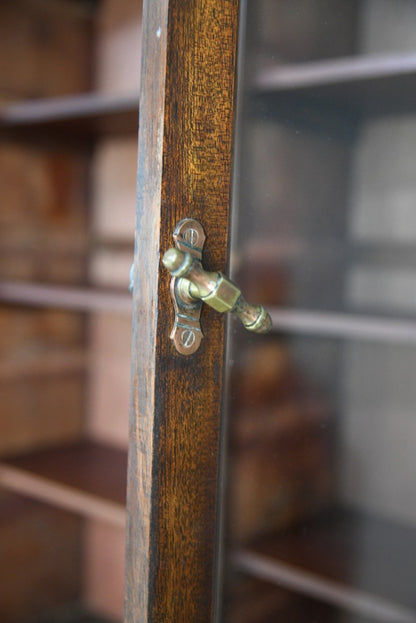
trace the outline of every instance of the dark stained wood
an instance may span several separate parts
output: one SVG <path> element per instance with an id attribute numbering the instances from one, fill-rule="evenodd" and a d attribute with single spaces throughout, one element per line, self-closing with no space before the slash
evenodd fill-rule
<path id="1" fill-rule="evenodd" d="M 416 530 L 403 524 L 342 507 L 330 510 L 303 522 L 294 528 L 261 538 L 248 546 L 249 551 L 266 556 L 270 560 L 289 564 L 292 569 L 310 573 L 325 582 L 329 581 L 373 597 L 416 611 L 416 600 L 414 588 L 414 579 L 416 575 Z M 254 567 L 252 575 L 256 575 Z"/>
<path id="2" fill-rule="evenodd" d="M 172 233 L 177 222 L 184 217 L 193 217 L 201 222 L 207 234 L 205 264 L 208 269 L 225 269 L 227 260 L 228 222 L 230 196 L 235 60 L 238 13 L 238 0 L 226 0 L 219 5 L 215 0 L 175 0 L 156 3 L 150 0 L 145 3 L 143 25 L 144 37 L 140 115 L 138 209 L 135 266 L 133 361 L 133 395 L 131 412 L 128 499 L 128 529 L 125 616 L 127 622 L 207 622 L 212 620 L 215 608 L 214 583 L 216 564 L 217 497 L 219 468 L 224 329 L 224 319 L 214 312 L 204 310 L 202 319 L 205 336 L 200 350 L 190 358 L 179 356 L 168 339 L 174 315 L 169 293 L 169 276 L 159 266 L 159 254 L 172 245 Z"/>
<path id="3" fill-rule="evenodd" d="M 126 488 L 127 456 L 125 451 L 94 442 L 84 441 L 31 452 L 17 457 L 4 458 L 0 463 L 0 482 L 7 487 L 15 489 L 31 497 L 48 500 L 56 505 L 71 508 L 81 513 L 100 517 L 100 508 L 104 519 L 113 519 L 123 526 Z"/>

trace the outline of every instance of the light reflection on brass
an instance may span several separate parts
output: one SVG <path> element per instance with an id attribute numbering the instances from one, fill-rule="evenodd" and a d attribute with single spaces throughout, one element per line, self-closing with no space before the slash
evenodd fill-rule
<path id="1" fill-rule="evenodd" d="M 165 254 L 162 261 L 164 265 L 178 281 L 177 294 L 182 297 L 183 301 L 202 300 L 216 310 L 222 313 L 227 312 L 235 312 L 242 322 L 246 329 L 259 333 L 266 333 L 271 329 L 272 323 L 270 316 L 262 305 L 253 306 L 245 301 L 238 286 L 221 273 L 204 271 L 200 261 L 187 251 L 183 251 L 176 248 L 170 248 Z"/>
<path id="2" fill-rule="evenodd" d="M 200 317 L 202 305 L 202 301 L 196 299 L 184 290 L 184 280 L 172 275 L 170 289 L 175 312 L 174 324 L 170 336 L 177 351 L 183 355 L 190 355 L 197 351 L 203 338 L 200 322 Z M 173 234 L 173 238 L 178 251 L 187 252 L 188 256 L 198 261 L 202 259 L 202 250 L 205 240 L 205 233 L 200 223 L 193 219 L 187 218 L 178 223 Z"/>

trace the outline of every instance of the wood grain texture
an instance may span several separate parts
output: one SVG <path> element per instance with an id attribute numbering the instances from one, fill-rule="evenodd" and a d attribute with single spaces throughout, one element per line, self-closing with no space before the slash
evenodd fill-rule
<path id="1" fill-rule="evenodd" d="M 227 262 L 228 225 L 230 194 L 235 62 L 238 13 L 238 0 L 226 0 L 219 5 L 213 0 L 171 1 L 145 3 L 143 23 L 144 38 L 140 111 L 138 214 L 135 264 L 136 278 L 134 295 L 133 382 L 130 440 L 125 621 L 130 622 L 209 622 L 214 616 L 214 581 L 216 562 L 217 498 L 219 464 L 224 333 L 224 319 L 205 309 L 202 319 L 205 338 L 199 351 L 188 359 L 177 354 L 168 338 L 174 317 L 169 292 L 169 276 L 162 271 L 158 283 L 159 253 L 171 246 L 174 227 L 180 219 L 191 216 L 201 222 L 207 234 L 205 264 L 208 269 L 224 270 Z"/>

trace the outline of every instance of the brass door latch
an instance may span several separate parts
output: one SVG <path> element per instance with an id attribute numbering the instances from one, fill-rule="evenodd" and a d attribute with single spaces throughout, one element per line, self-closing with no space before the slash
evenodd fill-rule
<path id="1" fill-rule="evenodd" d="M 184 219 L 177 226 L 173 236 L 176 246 L 167 250 L 162 259 L 163 264 L 170 272 L 172 276 L 171 285 L 171 294 L 175 309 L 175 321 L 171 336 L 178 351 L 183 354 L 193 354 L 199 347 L 203 336 L 200 324 L 200 314 L 203 301 L 219 312 L 232 312 L 237 314 L 246 329 L 259 333 L 267 333 L 271 328 L 272 324 L 270 316 L 262 305 L 252 305 L 246 302 L 238 286 L 220 272 L 209 272 L 204 270 L 201 263 L 202 257 L 202 248 L 205 241 L 205 234 L 201 225 L 193 219 Z"/>

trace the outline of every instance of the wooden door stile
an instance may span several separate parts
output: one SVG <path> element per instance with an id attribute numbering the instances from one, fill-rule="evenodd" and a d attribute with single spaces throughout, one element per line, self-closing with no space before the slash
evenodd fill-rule
<path id="1" fill-rule="evenodd" d="M 147 0 L 144 5 L 142 78 L 140 113 L 137 220 L 134 287 L 132 385 L 129 461 L 125 621 L 129 623 L 149 622 L 206 623 L 214 618 L 218 514 L 218 490 L 225 325 L 222 317 L 207 308 L 203 310 L 202 323 L 205 336 L 199 351 L 187 358 L 176 352 L 169 336 L 173 321 L 173 310 L 169 290 L 170 277 L 160 264 L 161 254 L 172 245 L 172 234 L 176 224 L 187 216 L 201 221 L 207 236 L 203 262 L 208 270 L 225 270 L 228 258 L 228 228 L 230 199 L 238 13 L 238 0 Z"/>

